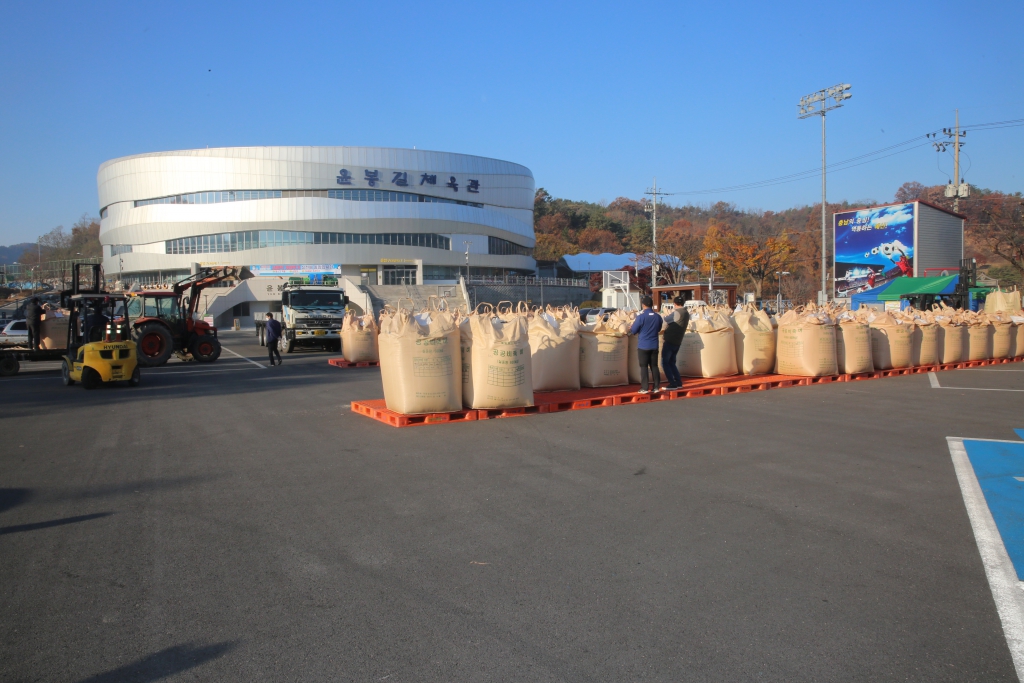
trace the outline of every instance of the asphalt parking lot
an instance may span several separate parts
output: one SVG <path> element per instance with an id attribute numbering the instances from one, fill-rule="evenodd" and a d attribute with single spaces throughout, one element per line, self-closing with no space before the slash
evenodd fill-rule
<path id="1" fill-rule="evenodd" d="M 944 437 L 1015 438 L 1024 397 L 1024 364 L 942 373 L 940 390 L 924 375 L 480 422 L 395 429 L 348 412 L 349 401 L 383 396 L 378 369 L 333 369 L 320 352 L 287 355 L 283 366 L 269 368 L 252 334 L 224 333 L 227 352 L 212 366 L 177 363 L 144 372 L 141 387 L 64 388 L 54 368 L 26 366 L 17 377 L 0 380 L 0 434 L 0 681 L 300 680 L 305 681 L 848 681 L 853 680 L 1016 681 L 1012 663 Z"/>

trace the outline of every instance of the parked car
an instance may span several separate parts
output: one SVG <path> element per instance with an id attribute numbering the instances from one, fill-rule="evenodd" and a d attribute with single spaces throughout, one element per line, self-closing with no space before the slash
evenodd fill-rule
<path id="1" fill-rule="evenodd" d="M 23 319 L 21 320 L 14 320 L 8 323 L 0 332 L 0 346 L 6 346 L 27 345 L 28 341 L 27 321 Z"/>
<path id="2" fill-rule="evenodd" d="M 587 314 L 585 319 L 581 317 L 587 325 L 595 322 L 599 319 L 607 320 L 608 314 L 615 312 L 618 308 L 597 308 L 595 309 L 590 309 Z"/>

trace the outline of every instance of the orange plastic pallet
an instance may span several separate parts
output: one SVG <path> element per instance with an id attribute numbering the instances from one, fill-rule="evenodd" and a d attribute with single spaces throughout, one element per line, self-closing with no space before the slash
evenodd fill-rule
<path id="1" fill-rule="evenodd" d="M 468 409 L 447 413 L 407 415 L 388 410 L 383 399 L 356 401 L 351 402 L 351 411 L 396 427 L 472 421 L 595 408 L 611 406 L 760 391 L 779 388 L 865 380 L 1024 361 L 1024 356 L 1010 359 L 993 359 L 859 373 L 820 377 L 783 375 L 735 376 L 723 378 L 685 378 L 683 388 L 654 394 L 637 394 L 638 385 L 582 389 L 578 391 L 540 392 L 534 394 L 535 406 L 503 409 Z M 352 363 L 339 367 L 352 367 Z"/>
<path id="2" fill-rule="evenodd" d="M 333 358 L 328 361 L 330 365 L 341 368 L 351 368 L 356 367 L 360 368 L 371 367 L 379 367 L 379 361 L 368 361 L 350 362 L 342 358 Z"/>

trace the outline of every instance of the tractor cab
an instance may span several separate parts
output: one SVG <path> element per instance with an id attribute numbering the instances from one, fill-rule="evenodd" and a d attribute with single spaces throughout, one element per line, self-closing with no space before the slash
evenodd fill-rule
<path id="1" fill-rule="evenodd" d="M 62 378 L 65 385 L 69 386 L 81 381 L 85 389 L 94 389 L 104 382 L 127 381 L 132 387 L 140 383 L 140 371 L 137 363 L 136 344 L 129 338 L 129 331 L 123 316 L 125 297 L 121 295 L 98 292 L 96 293 L 74 294 L 64 297 L 69 314 L 67 352 L 62 361 Z"/>

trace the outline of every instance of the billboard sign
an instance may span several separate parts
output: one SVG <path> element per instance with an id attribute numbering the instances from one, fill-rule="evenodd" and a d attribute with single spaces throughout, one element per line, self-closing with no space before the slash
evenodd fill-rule
<path id="1" fill-rule="evenodd" d="M 341 275 L 341 264 L 274 264 L 272 265 L 250 265 L 249 269 L 254 276 L 269 276 L 280 277 L 328 274 Z"/>
<path id="2" fill-rule="evenodd" d="M 913 275 L 915 232 L 915 203 L 897 205 L 843 212 L 834 214 L 834 260 L 835 296 L 841 298 L 882 285 L 898 277 Z"/>

